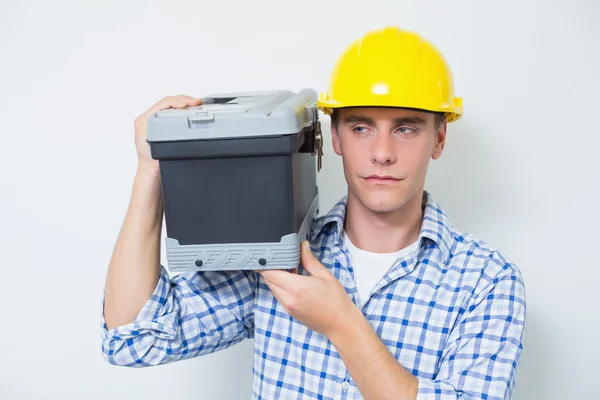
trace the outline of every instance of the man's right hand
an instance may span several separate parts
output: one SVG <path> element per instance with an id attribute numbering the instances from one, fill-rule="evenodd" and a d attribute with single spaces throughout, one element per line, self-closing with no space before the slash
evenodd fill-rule
<path id="1" fill-rule="evenodd" d="M 152 159 L 149 144 L 147 143 L 148 125 L 148 121 L 151 115 L 162 110 L 170 108 L 184 108 L 190 106 L 197 106 L 201 104 L 201 99 L 183 95 L 179 95 L 175 96 L 169 96 L 164 98 L 155 104 L 145 112 L 137 117 L 134 122 L 135 128 L 135 140 L 138 157 L 138 165 L 142 168 L 158 168 L 158 160 Z"/>

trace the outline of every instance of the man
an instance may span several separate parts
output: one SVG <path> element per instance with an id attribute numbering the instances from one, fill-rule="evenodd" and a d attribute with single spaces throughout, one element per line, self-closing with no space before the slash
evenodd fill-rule
<path id="1" fill-rule="evenodd" d="M 221 350 L 247 338 L 255 338 L 253 394 L 258 399 L 318 398 L 421 399 L 503 399 L 511 397 L 521 352 L 525 315 L 525 289 L 520 271 L 503 254 L 469 234 L 456 231 L 433 196 L 423 189 L 429 160 L 440 158 L 444 148 L 448 123 L 462 117 L 462 99 L 455 98 L 451 72 L 438 49 L 419 35 L 393 27 L 368 33 L 345 50 L 334 70 L 328 93 L 320 97 L 319 107 L 332 118 L 332 141 L 335 152 L 342 157 L 348 193 L 328 214 L 319 218 L 313 226 L 308 247 L 303 247 L 300 266 L 294 270 L 203 272 L 181 275 L 171 281 L 158 260 L 162 212 L 158 166 L 151 158 L 145 141 L 148 115 L 161 109 L 199 104 L 200 100 L 185 96 L 165 98 L 136 120 L 136 138 L 139 161 L 131 203 L 108 270 L 103 317 L 103 355 L 113 364 L 138 367 L 172 362 Z"/>

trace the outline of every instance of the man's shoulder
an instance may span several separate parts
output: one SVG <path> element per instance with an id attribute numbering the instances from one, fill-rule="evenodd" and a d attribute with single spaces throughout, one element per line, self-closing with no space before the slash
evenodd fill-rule
<path id="1" fill-rule="evenodd" d="M 523 277 L 520 267 L 501 249 L 496 247 L 472 233 L 458 230 L 452 228 L 451 233 L 452 243 L 450 247 L 450 253 L 449 266 L 461 266 L 462 270 L 467 270 L 480 276 L 481 281 L 479 285 L 493 285 L 501 280 L 508 279 L 514 281 L 519 285 L 523 285 Z"/>
<path id="2" fill-rule="evenodd" d="M 344 196 L 335 204 L 331 208 L 327 213 L 317 217 L 313 220 L 308 238 L 312 245 L 316 245 L 321 246 L 326 245 L 329 241 L 331 236 L 334 232 L 339 234 L 343 225 L 346 211 L 347 197 Z"/>

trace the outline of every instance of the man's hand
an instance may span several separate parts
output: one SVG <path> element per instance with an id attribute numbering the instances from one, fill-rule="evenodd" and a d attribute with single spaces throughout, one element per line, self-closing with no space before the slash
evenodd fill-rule
<path id="1" fill-rule="evenodd" d="M 135 130 L 135 142 L 138 155 L 138 162 L 140 167 L 148 167 L 158 168 L 158 160 L 153 160 L 151 156 L 150 147 L 147 142 L 148 126 L 148 119 L 155 113 L 170 108 L 174 108 L 181 109 L 190 106 L 197 106 L 201 104 L 201 99 L 192 97 L 185 95 L 178 95 L 165 97 L 155 104 L 142 114 L 137 117 L 134 122 Z"/>
<path id="2" fill-rule="evenodd" d="M 297 268 L 290 272 L 283 270 L 268 270 L 258 271 L 263 277 L 274 295 L 288 313 L 307 327 L 328 337 L 336 332 L 345 329 L 344 324 L 348 323 L 356 313 L 361 314 L 341 284 L 334 275 L 315 258 L 311 252 L 308 242 L 303 242 L 301 252 L 301 265 L 311 276 L 297 274 Z"/>
<path id="3" fill-rule="evenodd" d="M 418 380 L 402 367 L 379 338 L 361 311 L 353 302 L 337 278 L 312 255 L 307 241 L 302 245 L 301 265 L 311 276 L 301 275 L 283 270 L 267 270 L 259 271 L 275 296 L 289 314 L 309 328 L 326 336 L 337 350 L 364 397 L 372 399 L 385 399 L 392 398 L 415 399 L 418 388 Z"/>

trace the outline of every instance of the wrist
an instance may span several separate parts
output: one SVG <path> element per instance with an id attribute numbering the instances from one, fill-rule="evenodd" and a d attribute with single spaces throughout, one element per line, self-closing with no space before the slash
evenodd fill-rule
<path id="1" fill-rule="evenodd" d="M 134 176 L 134 182 L 135 186 L 140 186 L 148 188 L 153 188 L 150 190 L 157 190 L 160 186 L 161 175 L 159 167 L 158 162 L 155 164 L 147 162 L 145 163 L 140 162 Z"/>
<path id="2" fill-rule="evenodd" d="M 368 322 L 358 307 L 356 307 L 352 302 L 348 312 L 344 314 L 344 317 L 340 318 L 340 322 L 333 327 L 327 335 L 334 346 L 348 340 L 359 331 L 364 331 L 365 328 L 371 328 Z"/>
<path id="3" fill-rule="evenodd" d="M 136 175 L 142 175 L 153 174 L 155 175 L 160 173 L 159 162 L 155 160 L 151 160 L 153 161 L 138 161 L 138 165 L 136 173 Z"/>
<path id="4" fill-rule="evenodd" d="M 155 215 L 157 219 L 162 218 L 163 208 L 162 190 L 160 172 L 157 162 L 156 166 L 149 164 L 142 164 L 140 163 L 136 172 L 133 184 L 133 188 L 131 204 L 142 205 L 142 209 L 147 211 L 150 210 L 157 215 Z"/>

